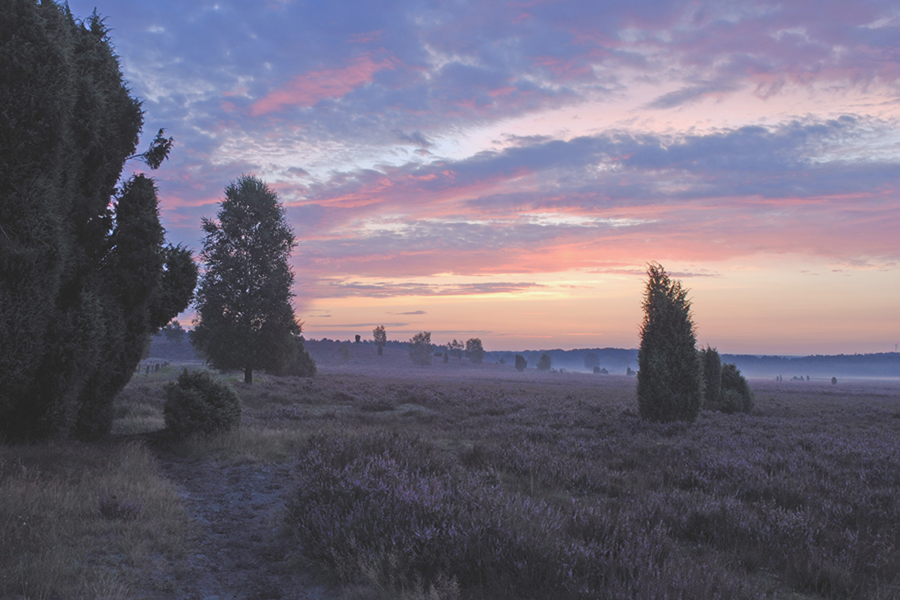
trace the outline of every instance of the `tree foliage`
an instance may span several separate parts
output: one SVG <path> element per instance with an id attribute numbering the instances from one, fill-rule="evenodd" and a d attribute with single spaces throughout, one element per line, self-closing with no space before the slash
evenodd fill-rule
<path id="1" fill-rule="evenodd" d="M 198 318 L 190 340 L 215 368 L 222 370 L 242 369 L 246 383 L 251 383 L 254 369 L 266 369 L 278 374 L 289 370 L 290 357 L 307 362 L 306 351 L 300 339 L 301 327 L 295 318 L 291 304 L 293 275 L 287 260 L 295 245 L 295 239 L 276 194 L 260 178 L 244 175 L 225 189 L 225 197 L 217 214 L 218 222 L 203 218 L 203 229 L 206 234 L 201 255 L 205 268 L 197 292 Z"/>
<path id="2" fill-rule="evenodd" d="M 584 357 L 584 362 L 585 368 L 592 371 L 600 367 L 600 359 L 598 355 L 593 352 L 588 352 Z"/>
<path id="3" fill-rule="evenodd" d="M 125 161 L 135 153 L 144 120 L 140 102 L 129 94 L 102 20 L 96 13 L 84 21 L 76 20 L 65 5 L 29 0 L 11 0 L 4 5 L 0 31 L 0 282 L 0 435 L 12 439 L 73 434 L 87 440 L 105 435 L 112 425 L 112 401 L 133 375 L 149 337 L 188 305 L 198 276 L 188 250 L 164 245 L 164 231 L 159 222 L 157 193 L 153 180 L 140 174 L 120 182 Z M 153 153 L 161 162 L 170 145 Z"/>
<path id="4" fill-rule="evenodd" d="M 704 388 L 704 395 L 705 405 L 710 408 L 714 407 L 721 401 L 722 391 L 722 365 L 721 358 L 716 349 L 708 346 L 699 352 L 702 365 Z"/>
<path id="5" fill-rule="evenodd" d="M 271 358 L 272 362 L 265 367 L 265 372 L 278 376 L 313 377 L 317 374 L 317 364 L 306 349 L 303 335 L 291 335 L 293 342 L 278 347 L 278 352 L 273 352 Z"/>
<path id="6" fill-rule="evenodd" d="M 128 158 L 139 158 L 144 162 L 152 169 L 157 169 L 168 156 L 174 144 L 174 139 L 171 137 L 164 137 L 165 130 L 161 128 L 151 144 L 149 149 L 143 153 L 132 156 Z"/>
<path id="7" fill-rule="evenodd" d="M 552 361 L 551 357 L 547 354 L 543 353 L 539 359 L 536 368 L 541 371 L 549 371 L 552 366 Z"/>
<path id="8" fill-rule="evenodd" d="M 448 348 L 451 356 L 454 356 L 461 360 L 465 349 L 465 345 L 462 341 L 458 341 L 454 339 L 448 344 Z"/>
<path id="9" fill-rule="evenodd" d="M 750 413 L 753 407 L 754 399 L 753 394 L 746 379 L 741 373 L 735 364 L 727 363 L 722 365 L 721 376 L 721 385 L 722 403 L 726 412 L 739 412 Z"/>
<path id="10" fill-rule="evenodd" d="M 467 340 L 465 347 L 465 354 L 474 364 L 480 364 L 483 360 L 485 352 L 481 340 L 478 338 L 474 338 Z"/>
<path id="11" fill-rule="evenodd" d="M 182 341 L 187 332 L 183 328 L 178 320 L 173 320 L 162 329 L 162 330 L 167 340 L 179 343 Z"/>
<path id="12" fill-rule="evenodd" d="M 410 358 L 414 364 L 422 366 L 430 365 L 432 361 L 432 351 L 431 336 L 430 332 L 421 332 L 414 335 L 409 342 L 409 350 Z"/>
<path id="13" fill-rule="evenodd" d="M 383 349 L 387 342 L 386 332 L 383 325 L 379 325 L 374 328 L 373 331 L 374 342 L 378 348 L 378 354 L 380 357 L 383 353 Z"/>
<path id="14" fill-rule="evenodd" d="M 641 342 L 638 354 L 637 392 L 640 415 L 649 420 L 666 422 L 675 420 L 694 421 L 699 411 L 702 398 L 701 364 L 696 347 L 696 340 L 687 291 L 679 281 L 670 279 L 662 266 L 652 262 L 648 267 L 648 276 L 643 305 L 645 316 L 640 330 Z"/>

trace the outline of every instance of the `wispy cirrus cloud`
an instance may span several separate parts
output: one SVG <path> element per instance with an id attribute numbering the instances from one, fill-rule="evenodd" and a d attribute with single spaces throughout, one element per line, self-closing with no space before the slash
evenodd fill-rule
<path id="1" fill-rule="evenodd" d="M 693 259 L 707 257 L 711 252 L 725 256 L 750 255 L 760 252 L 805 252 L 835 257 L 897 255 L 894 234 L 900 164 L 887 155 L 854 156 L 855 142 L 882 124 L 849 117 L 825 121 L 799 120 L 772 127 L 754 126 L 687 136 L 617 133 L 563 140 L 537 139 L 495 152 L 484 152 L 464 160 L 423 165 L 414 164 L 342 175 L 308 188 L 309 194 L 296 208 L 300 211 L 319 210 L 330 215 L 301 231 L 310 237 L 309 253 L 301 244 L 302 263 L 334 266 L 341 262 L 352 272 L 372 274 L 395 268 L 407 274 L 517 272 L 578 266 L 589 268 L 597 261 L 622 251 L 647 256 L 667 252 L 682 253 Z M 329 231 L 321 232 L 322 222 L 329 222 Z M 573 245 L 585 251 L 573 254 Z"/>
<path id="2" fill-rule="evenodd" d="M 384 281 L 366 282 L 320 279 L 317 285 L 327 287 L 327 297 L 341 297 L 360 296 L 378 298 L 401 296 L 461 296 L 491 294 L 514 294 L 545 287 L 541 284 L 522 282 L 433 283 Z M 423 310 L 394 314 L 411 315 L 425 314 Z"/>
<path id="3" fill-rule="evenodd" d="M 370 56 L 365 55 L 355 57 L 350 65 L 340 68 L 315 70 L 293 77 L 290 82 L 283 87 L 270 92 L 250 105 L 249 114 L 254 117 L 280 111 L 290 107 L 313 107 L 321 100 L 340 98 L 361 86 L 372 82 L 373 74 L 392 65 L 392 61 L 388 59 L 374 60 Z"/>

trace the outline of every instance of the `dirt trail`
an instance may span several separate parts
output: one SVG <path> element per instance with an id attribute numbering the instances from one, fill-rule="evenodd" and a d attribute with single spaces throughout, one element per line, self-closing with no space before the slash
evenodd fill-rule
<path id="1" fill-rule="evenodd" d="M 187 460 L 158 447 L 154 450 L 164 474 L 174 483 L 182 496 L 189 516 L 196 526 L 197 534 L 193 542 L 194 552 L 183 566 L 177 597 L 192 600 L 296 599 L 301 600 L 327 600 L 332 597 L 324 588 L 315 585 L 302 575 L 292 559 L 295 546 L 289 536 L 283 535 L 279 518 L 285 496 L 290 487 L 289 467 L 285 465 L 225 465 L 210 461 Z"/>

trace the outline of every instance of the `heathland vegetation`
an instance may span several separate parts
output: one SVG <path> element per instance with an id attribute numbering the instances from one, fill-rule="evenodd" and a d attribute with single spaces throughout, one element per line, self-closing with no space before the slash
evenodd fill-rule
<path id="1" fill-rule="evenodd" d="M 180 376 L 175 367 L 136 376 L 116 403 L 115 439 L 103 445 L 29 445 L 0 447 L 0 536 L 7 551 L 0 557 L 0 597 L 189 597 L 193 595 L 299 595 L 288 576 L 312 575 L 321 598 L 369 599 L 482 598 L 863 598 L 895 598 L 900 570 L 900 389 L 897 382 L 843 383 L 754 381 L 755 404 L 751 414 L 700 411 L 695 422 L 654 423 L 638 417 L 634 377 L 515 370 L 515 366 L 451 361 L 424 368 L 413 366 L 405 350 L 386 347 L 382 358 L 370 346 L 352 345 L 346 362 L 328 345 L 308 344 L 321 368 L 316 378 L 260 376 L 249 386 L 240 375 L 215 378 L 234 389 L 242 404 L 241 428 L 179 441 L 164 436 L 166 385 Z M 174 486 L 190 486 L 191 496 L 178 496 Z M 258 511 L 260 528 L 247 529 Z M 231 569 L 209 576 L 215 564 Z M 220 577 L 233 587 L 215 587 Z"/>

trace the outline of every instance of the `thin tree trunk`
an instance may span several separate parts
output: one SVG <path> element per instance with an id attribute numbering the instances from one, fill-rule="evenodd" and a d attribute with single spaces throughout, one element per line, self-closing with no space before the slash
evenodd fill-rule
<path id="1" fill-rule="evenodd" d="M 253 379 L 252 372 L 252 368 L 245 368 L 244 375 L 244 382 L 247 384 L 252 384 Z"/>

